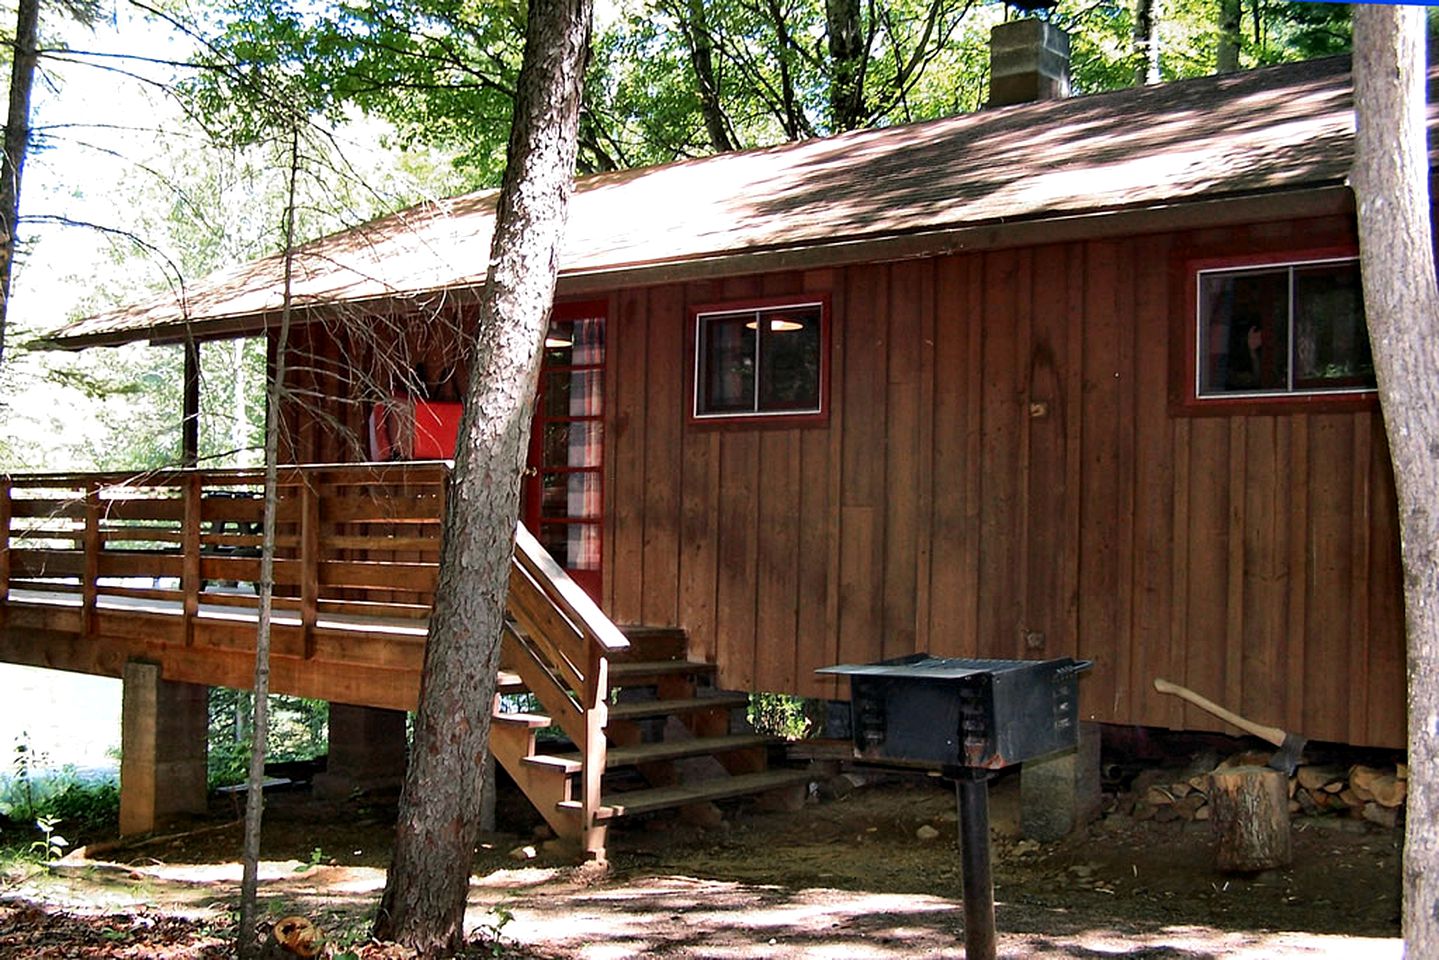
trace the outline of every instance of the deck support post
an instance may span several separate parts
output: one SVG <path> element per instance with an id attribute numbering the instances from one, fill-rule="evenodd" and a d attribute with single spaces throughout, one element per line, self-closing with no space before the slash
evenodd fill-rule
<path id="1" fill-rule="evenodd" d="M 123 673 L 120 791 L 120 834 L 129 835 L 151 832 L 168 817 L 179 813 L 205 813 L 207 797 L 208 686 L 162 680 L 160 665 L 133 660 L 125 665 Z"/>
<path id="2" fill-rule="evenodd" d="M 317 797 L 328 800 L 343 800 L 356 791 L 370 791 L 398 787 L 403 780 L 407 755 L 405 711 L 360 706 L 331 702 L 329 717 L 327 771 L 314 777 L 312 790 Z"/>
<path id="3" fill-rule="evenodd" d="M 1020 775 L 1022 832 L 1026 838 L 1046 842 L 1058 840 L 1097 818 L 1101 800 L 1100 767 L 1100 731 L 1097 723 L 1080 722 L 1076 748 L 1024 761 Z"/>

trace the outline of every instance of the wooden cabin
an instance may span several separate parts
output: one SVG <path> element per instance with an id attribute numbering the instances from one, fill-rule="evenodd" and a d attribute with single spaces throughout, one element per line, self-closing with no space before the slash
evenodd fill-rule
<path id="1" fill-rule="evenodd" d="M 1395 748 L 1405 744 L 1404 634 L 1394 487 L 1363 320 L 1353 196 L 1346 186 L 1354 124 L 1347 59 L 1329 59 L 1124 91 L 986 109 L 976 114 L 580 179 L 574 199 L 539 396 L 523 520 L 609 621 L 661 631 L 675 660 L 711 669 L 715 689 L 846 697 L 817 667 L 912 654 L 1093 660 L 1080 686 L 1082 716 L 1103 723 L 1211 731 L 1218 721 L 1151 687 L 1166 676 L 1259 721 L 1325 740 Z M 295 266 L 299 324 L 286 348 L 292 383 L 317 401 L 285 412 L 294 464 L 341 464 L 440 453 L 465 383 L 464 344 L 487 259 L 496 194 L 487 192 L 420 207 L 302 247 Z M 330 467 L 293 499 L 294 630 L 277 655 L 276 688 L 387 708 L 410 702 L 424 631 L 360 643 L 334 626 L 343 611 L 422 621 L 434 540 L 379 541 L 404 525 L 436 536 L 437 467 Z M 71 325 L 52 339 L 72 350 L 137 340 L 198 343 L 241 335 L 274 336 L 282 297 L 273 256 L 191 287 L 183 305 L 166 298 Z M 16 616 L 17 561 L 10 559 L 4 658 L 109 673 L 147 649 L 129 624 L 104 658 L 78 654 L 95 628 L 95 556 L 72 553 L 91 626 Z M 245 684 L 239 668 L 213 671 L 204 658 L 244 657 L 240 637 L 208 644 L 196 613 L 209 599 L 187 594 L 165 671 L 190 682 Z M 609 637 L 585 612 L 577 632 L 591 648 L 537 658 L 590 663 Z M 167 559 L 194 584 L 226 558 L 189 551 Z M 175 509 L 193 520 L 223 501 L 197 494 Z M 752 774 L 763 766 L 753 755 L 729 767 Z M 192 546 L 215 533 L 179 532 Z"/>

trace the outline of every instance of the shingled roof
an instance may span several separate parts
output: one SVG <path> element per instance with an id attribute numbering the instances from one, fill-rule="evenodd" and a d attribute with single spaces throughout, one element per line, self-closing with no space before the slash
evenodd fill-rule
<path id="1" fill-rule="evenodd" d="M 885 241 L 1083 217 L 1209 201 L 1342 187 L 1352 162 L 1353 118 L 1348 58 L 1332 58 L 1233 74 L 985 111 L 923 123 L 860 132 L 578 179 L 561 261 L 561 283 L 601 289 L 606 281 L 641 282 L 683 264 L 704 264 L 710 273 L 776 269 L 801 250 L 850 262 L 877 256 Z M 304 245 L 296 256 L 292 294 L 297 306 L 388 301 L 472 289 L 484 282 L 497 192 L 485 191 L 413 208 Z M 281 307 L 281 259 L 278 254 L 217 273 L 172 294 L 74 323 L 55 333 L 50 342 L 63 347 L 259 330 Z"/>

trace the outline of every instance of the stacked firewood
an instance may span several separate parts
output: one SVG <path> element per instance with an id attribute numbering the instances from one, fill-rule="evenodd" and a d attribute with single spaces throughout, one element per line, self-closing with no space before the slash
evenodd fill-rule
<path id="1" fill-rule="evenodd" d="M 1300 766 L 1290 783 L 1290 813 L 1318 814 L 1324 812 L 1347 814 L 1388 827 L 1394 827 L 1407 796 L 1407 765 L 1400 764 L 1391 770 L 1362 765 L 1355 765 L 1348 768 L 1325 765 Z"/>
<path id="2" fill-rule="evenodd" d="M 1369 821 L 1385 827 L 1395 827 L 1407 798 L 1407 765 L 1383 768 L 1364 765 L 1342 766 L 1326 764 L 1312 764 L 1299 767 L 1289 779 L 1289 811 L 1292 816 L 1317 815 L 1342 815 Z M 1176 782 L 1152 782 L 1137 790 L 1134 797 L 1133 816 L 1139 820 L 1178 821 L 1203 821 L 1211 818 L 1209 774 L 1199 774 Z M 1253 763 L 1254 758 L 1242 754 L 1219 765 L 1220 770 Z"/>

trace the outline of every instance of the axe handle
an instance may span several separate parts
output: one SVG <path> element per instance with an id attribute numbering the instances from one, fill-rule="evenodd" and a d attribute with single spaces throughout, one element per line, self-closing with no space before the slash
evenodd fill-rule
<path id="1" fill-rule="evenodd" d="M 1236 714 L 1189 689 L 1161 678 L 1155 678 L 1153 685 L 1157 691 L 1178 696 L 1202 709 L 1244 731 L 1267 741 L 1277 746 L 1283 746 L 1286 738 L 1285 731 L 1276 727 L 1259 724 Z"/>

